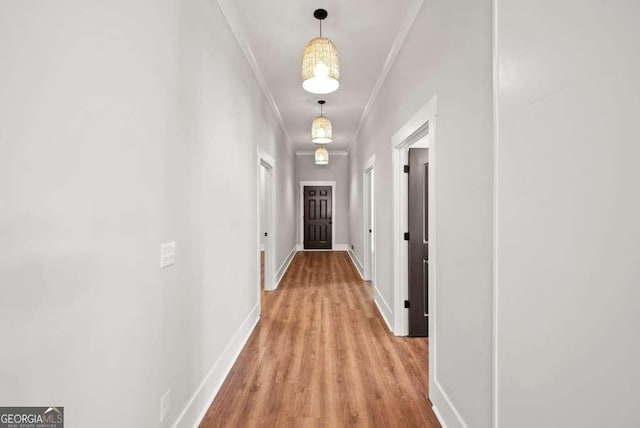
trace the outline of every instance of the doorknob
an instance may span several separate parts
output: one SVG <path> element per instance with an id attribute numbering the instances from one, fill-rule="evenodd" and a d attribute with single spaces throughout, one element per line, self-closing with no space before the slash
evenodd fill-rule
<path id="1" fill-rule="evenodd" d="M 266 233 L 265 231 L 264 236 L 267 237 L 268 235 L 267 231 Z"/>

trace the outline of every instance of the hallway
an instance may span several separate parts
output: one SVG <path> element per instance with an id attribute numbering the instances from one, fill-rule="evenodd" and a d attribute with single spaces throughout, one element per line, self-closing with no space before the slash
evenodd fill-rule
<path id="1" fill-rule="evenodd" d="M 640 428 L 637 387 L 640 383 L 640 176 L 637 119 L 640 114 L 640 0 L 579 1 L 529 0 L 298 0 L 30 1 L 0 0 L 0 338 L 0 420 L 62 417 L 66 427 L 139 428 L 354 426 L 477 428 Z M 405 337 L 419 331 L 429 339 Z"/>
<path id="2" fill-rule="evenodd" d="M 428 400 L 427 339 L 395 337 L 390 333 L 374 304 L 370 283 L 361 280 L 346 252 L 298 252 L 277 290 L 263 293 L 261 319 L 201 423 L 200 427 L 309 426 L 372 426 L 439 427 Z"/>

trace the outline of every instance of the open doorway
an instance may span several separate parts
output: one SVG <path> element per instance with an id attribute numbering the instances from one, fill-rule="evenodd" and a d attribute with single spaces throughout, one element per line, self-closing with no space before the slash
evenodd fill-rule
<path id="1" fill-rule="evenodd" d="M 423 233 L 419 233 L 415 238 L 422 243 L 427 242 L 429 251 L 426 264 L 423 258 L 416 268 L 427 272 L 422 275 L 428 285 L 424 298 L 428 301 L 423 303 L 428 319 L 429 353 L 429 371 L 435 375 L 429 377 L 429 391 L 434 391 L 437 383 L 437 291 L 438 287 L 436 266 L 437 250 L 436 240 L 437 236 L 436 217 L 437 196 L 436 192 L 437 144 L 436 128 L 437 116 L 437 100 L 435 96 L 423 106 L 394 134 L 391 141 L 393 190 L 394 258 L 394 335 L 409 335 L 409 308 L 411 304 L 409 297 L 409 247 L 411 237 L 409 231 L 409 174 L 405 171 L 410 170 L 409 161 L 409 149 L 428 148 L 426 161 L 419 158 L 415 168 L 422 170 L 423 192 L 427 199 L 423 202 L 422 221 L 424 226 Z"/>
<path id="2" fill-rule="evenodd" d="M 364 241 L 364 280 L 371 280 L 371 285 L 375 287 L 375 183 L 375 156 L 372 156 L 365 164 L 363 169 L 364 175 L 363 180 L 364 210 L 363 208 L 364 218 L 364 229 L 363 233 Z"/>
<path id="3" fill-rule="evenodd" d="M 259 241 L 258 255 L 259 291 L 274 289 L 275 244 L 275 233 L 274 214 L 273 212 L 275 204 L 274 177 L 275 163 L 272 158 L 260 152 L 258 162 L 258 243 Z"/>

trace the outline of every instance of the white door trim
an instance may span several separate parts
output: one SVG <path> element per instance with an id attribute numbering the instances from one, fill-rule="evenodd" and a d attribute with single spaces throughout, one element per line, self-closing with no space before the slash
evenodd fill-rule
<path id="1" fill-rule="evenodd" d="M 439 381 L 438 361 L 437 310 L 437 257 L 438 253 L 436 216 L 438 195 L 436 182 L 437 160 L 437 99 L 435 95 L 409 120 L 393 135 L 391 140 L 393 177 L 394 227 L 393 252 L 394 310 L 394 335 L 408 335 L 408 311 L 404 309 L 404 300 L 408 298 L 408 246 L 402 235 L 408 229 L 408 179 L 402 168 L 407 163 L 409 147 L 424 137 L 428 137 L 429 159 L 429 207 L 428 222 L 430 226 L 429 235 L 429 262 L 428 266 L 429 294 L 429 397 L 434 401 L 434 396 L 441 396 L 463 427 L 468 427 Z"/>
<path id="2" fill-rule="evenodd" d="M 371 186 L 372 186 L 370 173 L 375 169 L 375 156 L 373 154 L 363 166 L 363 212 L 364 216 L 363 227 L 363 276 L 365 280 L 373 280 L 372 269 L 373 265 L 375 262 L 372 257 L 370 244 L 369 228 L 374 229 L 373 240 L 376 236 L 375 231 L 376 229 L 374 223 L 376 218 L 371 219 L 371 206 Z M 373 202 L 375 205 L 375 197 Z M 373 246 L 375 249 L 375 241 Z M 371 285 L 375 287 L 375 283 Z"/>
<path id="3" fill-rule="evenodd" d="M 332 190 L 332 250 L 336 250 L 335 242 L 336 218 L 336 214 L 335 193 L 336 181 L 300 181 L 299 202 L 299 230 L 300 234 L 299 239 L 299 245 L 301 250 L 304 250 L 304 186 L 330 186 Z"/>
<path id="4" fill-rule="evenodd" d="M 435 207 L 436 197 L 435 188 L 436 164 L 435 139 L 437 108 L 437 100 L 435 96 L 428 102 L 392 136 L 391 145 L 392 150 L 394 225 L 393 251 L 394 279 L 394 334 L 400 336 L 408 335 L 408 312 L 404 307 L 404 302 L 408 297 L 408 246 L 403 236 L 408 229 L 408 180 L 403 168 L 407 161 L 408 148 L 419 140 L 428 135 L 430 140 L 429 149 L 429 196 L 430 200 L 429 223 L 435 225 Z M 434 341 L 432 334 L 435 330 L 434 302 L 436 286 L 436 250 L 436 232 L 435 227 L 430 230 L 430 249 L 429 276 L 430 349 Z M 436 353 L 430 351 L 430 356 Z"/>
<path id="5" fill-rule="evenodd" d="M 265 290 L 271 290 L 275 289 L 275 244 L 277 231 L 275 217 L 276 197 L 275 172 L 276 164 L 274 158 L 258 149 L 257 171 L 258 175 L 257 180 L 258 185 L 257 200 L 257 219 L 258 225 L 257 244 L 258 288 L 258 292 L 261 293 L 260 280 L 260 250 L 261 218 L 262 214 L 260 208 L 260 171 L 261 165 L 265 167 L 269 175 L 268 182 L 267 199 L 268 209 L 268 236 L 265 242 Z M 259 294 L 259 303 L 261 294 Z"/>

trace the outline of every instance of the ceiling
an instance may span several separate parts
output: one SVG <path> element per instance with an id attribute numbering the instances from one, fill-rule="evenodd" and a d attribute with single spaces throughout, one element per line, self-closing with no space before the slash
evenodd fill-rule
<path id="1" fill-rule="evenodd" d="M 346 150 L 358 129 L 361 118 L 369 100 L 376 94 L 423 0 L 324 0 L 320 1 L 298 0 L 235 0 L 236 16 L 235 22 L 229 21 L 239 39 L 246 38 L 245 54 L 249 51 L 249 59 L 264 88 L 280 115 L 280 119 L 297 152 L 309 152 L 315 148 L 310 139 L 311 122 L 319 113 L 318 100 L 323 99 L 327 101 L 324 107 L 325 114 L 333 123 L 333 142 L 327 148 L 333 152 Z M 333 41 L 339 51 L 341 63 L 340 87 L 336 92 L 326 95 L 316 95 L 305 92 L 302 88 L 300 77 L 300 61 L 304 46 L 311 39 L 318 36 L 319 26 L 312 14 L 317 7 L 328 10 L 328 17 L 323 23 L 323 35 Z"/>

